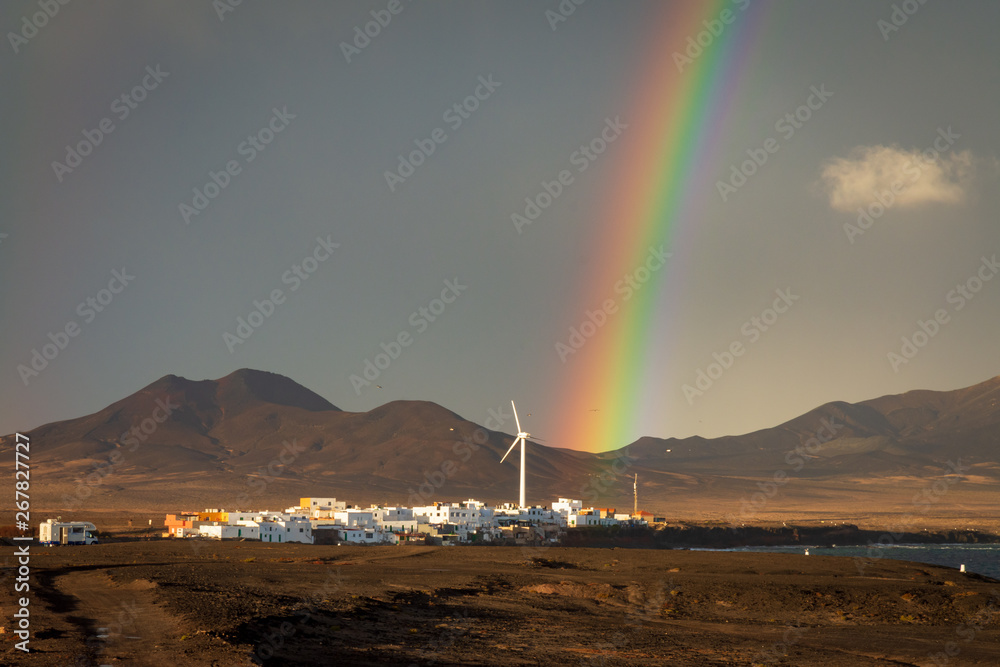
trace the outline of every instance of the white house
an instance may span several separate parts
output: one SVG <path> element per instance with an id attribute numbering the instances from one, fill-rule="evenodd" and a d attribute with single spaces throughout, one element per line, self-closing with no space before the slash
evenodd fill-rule
<path id="1" fill-rule="evenodd" d="M 496 511 L 498 522 L 502 525 L 508 525 L 513 522 L 528 523 L 533 525 L 546 524 L 550 524 L 565 525 L 563 515 L 559 513 L 541 506 L 534 506 L 526 508 L 517 507 L 510 505 L 500 507 Z"/>
<path id="2" fill-rule="evenodd" d="M 288 512 L 284 511 L 280 512 L 264 511 L 259 513 L 261 520 L 274 520 L 278 521 L 299 520 L 308 520 L 309 517 L 307 513 L 303 512 Z"/>
<path id="3" fill-rule="evenodd" d="M 201 524 L 197 527 L 183 527 L 171 528 L 170 536 L 181 538 L 185 538 L 201 536 L 200 528 Z"/>
<path id="4" fill-rule="evenodd" d="M 494 527 L 494 510 L 477 501 L 470 501 L 460 503 L 436 503 L 430 506 L 414 507 L 412 511 L 415 518 L 421 523 L 426 523 L 432 525 L 451 524 L 473 530 L 485 529 Z"/>
<path id="5" fill-rule="evenodd" d="M 471 499 L 460 503 L 436 503 L 432 505 L 413 508 L 414 517 L 419 523 L 436 529 L 426 531 L 432 534 L 456 535 L 458 540 L 463 542 L 473 540 L 480 536 L 487 541 L 500 535 L 495 516 L 495 511 L 481 502 Z"/>
<path id="6" fill-rule="evenodd" d="M 333 513 L 334 520 L 341 525 L 348 528 L 363 527 L 375 527 L 377 524 L 373 510 L 366 510 L 350 509 L 348 510 L 338 510 Z"/>
<path id="7" fill-rule="evenodd" d="M 257 540 L 260 536 L 258 525 L 253 522 L 243 522 L 249 525 L 234 525 L 217 522 L 210 522 L 212 523 L 202 524 L 198 529 L 201 535 L 216 539 L 250 539 Z"/>
<path id="8" fill-rule="evenodd" d="M 334 512 L 347 509 L 346 501 L 338 501 L 334 498 L 302 497 L 298 506 L 288 508 L 285 512 L 294 513 L 301 513 L 313 518 L 332 518 Z"/>
<path id="9" fill-rule="evenodd" d="M 343 541 L 362 544 L 398 544 L 398 537 L 393 533 L 371 528 L 339 528 L 338 530 Z"/>
<path id="10" fill-rule="evenodd" d="M 264 520 L 257 523 L 260 534 L 260 540 L 264 542 L 276 542 L 280 543 L 295 542 L 313 544 L 312 526 L 309 520 L 297 519 L 287 520 Z"/>
<path id="11" fill-rule="evenodd" d="M 563 515 L 565 518 L 574 513 L 578 514 L 583 509 L 581 500 L 570 499 L 566 498 L 559 498 L 558 501 L 552 504 L 552 510 Z"/>
<path id="12" fill-rule="evenodd" d="M 374 520 L 376 525 L 388 532 L 402 532 L 409 533 L 416 532 L 418 528 L 418 522 L 414 516 L 412 508 L 402 507 L 391 507 L 383 508 L 379 507 L 372 510 Z"/>
<path id="13" fill-rule="evenodd" d="M 568 517 L 567 526 L 572 527 L 597 526 L 607 526 L 616 525 L 619 523 L 616 519 L 608 517 L 609 518 L 602 517 L 596 514 L 572 514 Z"/>
<path id="14" fill-rule="evenodd" d="M 393 507 L 380 507 L 371 509 L 375 518 L 379 523 L 413 520 L 414 516 L 412 508 L 391 506 Z"/>

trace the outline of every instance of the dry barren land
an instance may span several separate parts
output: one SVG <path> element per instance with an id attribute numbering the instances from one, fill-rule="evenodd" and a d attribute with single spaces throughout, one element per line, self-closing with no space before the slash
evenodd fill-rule
<path id="1" fill-rule="evenodd" d="M 946 568 L 884 560 L 859 570 L 852 559 L 810 556 L 661 550 L 493 547 L 347 547 L 239 542 L 144 540 L 83 547 L 32 548 L 31 655 L 16 651 L 10 625 L 14 599 L 10 547 L 4 547 L 2 663 L 13 665 L 546 665 L 744 665 L 761 664 L 860 665 L 1000 665 L 1000 583 Z"/>

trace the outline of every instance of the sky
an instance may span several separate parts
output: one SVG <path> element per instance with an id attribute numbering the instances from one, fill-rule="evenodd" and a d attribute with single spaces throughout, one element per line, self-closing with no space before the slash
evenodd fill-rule
<path id="1" fill-rule="evenodd" d="M 508 405 L 515 399 L 523 427 L 553 446 L 603 452 L 644 437 L 714 437 L 772 427 L 831 400 L 855 401 L 916 389 L 952 390 L 998 376 L 1000 205 L 996 108 L 1000 107 L 1000 4 L 993 2 L 613 2 L 557 0 L 486 2 L 120 2 L 48 4 L 6 1 L 0 14 L 0 149 L 4 167 L 0 184 L 0 433 L 93 413 L 170 373 L 200 381 L 248 367 L 286 375 L 348 411 L 366 411 L 398 398 L 433 401 L 478 424 L 497 414 L 502 431 L 517 432 Z"/>

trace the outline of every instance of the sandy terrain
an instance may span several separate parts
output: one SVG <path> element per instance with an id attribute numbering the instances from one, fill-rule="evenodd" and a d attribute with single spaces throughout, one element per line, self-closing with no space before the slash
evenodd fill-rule
<path id="1" fill-rule="evenodd" d="M 346 547 L 228 542 L 158 540 L 110 543 L 87 547 L 33 548 L 32 656 L 15 652 L 9 626 L 2 636 L 2 664 L 59 665 L 612 665 L 715 664 L 934 665 L 934 654 L 952 651 L 948 665 L 996 665 L 1000 657 L 1000 583 L 938 567 L 890 561 L 877 562 L 860 573 L 851 559 L 792 555 L 610 549 L 451 547 Z M 3 585 L 4 609 L 11 609 L 12 586 Z"/>

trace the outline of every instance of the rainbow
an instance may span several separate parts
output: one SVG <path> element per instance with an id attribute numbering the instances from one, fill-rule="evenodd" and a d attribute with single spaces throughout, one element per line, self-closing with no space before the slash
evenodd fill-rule
<path id="1" fill-rule="evenodd" d="M 662 13 L 651 23 L 639 75 L 632 89 L 638 92 L 622 120 L 630 126 L 623 133 L 624 142 L 617 150 L 613 180 L 597 215 L 593 257 L 603 258 L 597 268 L 590 267 L 571 315 L 581 322 L 581 313 L 598 308 L 607 299 L 614 298 L 619 308 L 573 357 L 567 359 L 557 416 L 559 446 L 594 452 L 620 448 L 642 435 L 668 437 L 669 421 L 663 410 L 665 393 L 680 389 L 664 385 L 669 375 L 666 364 L 672 309 L 664 294 L 678 295 L 683 288 L 684 250 L 698 220 L 700 203 L 713 194 L 716 175 L 705 168 L 724 132 L 725 122 L 744 81 L 741 75 L 753 60 L 752 48 L 766 3 L 726 0 L 665 3 Z M 626 302 L 624 293 L 615 291 L 616 282 L 645 264 L 652 246 L 673 253 Z M 660 433 L 638 433 L 640 417 L 664 425 Z M 692 47 L 688 61 L 689 37 L 696 45 L 700 35 L 703 46 Z"/>

